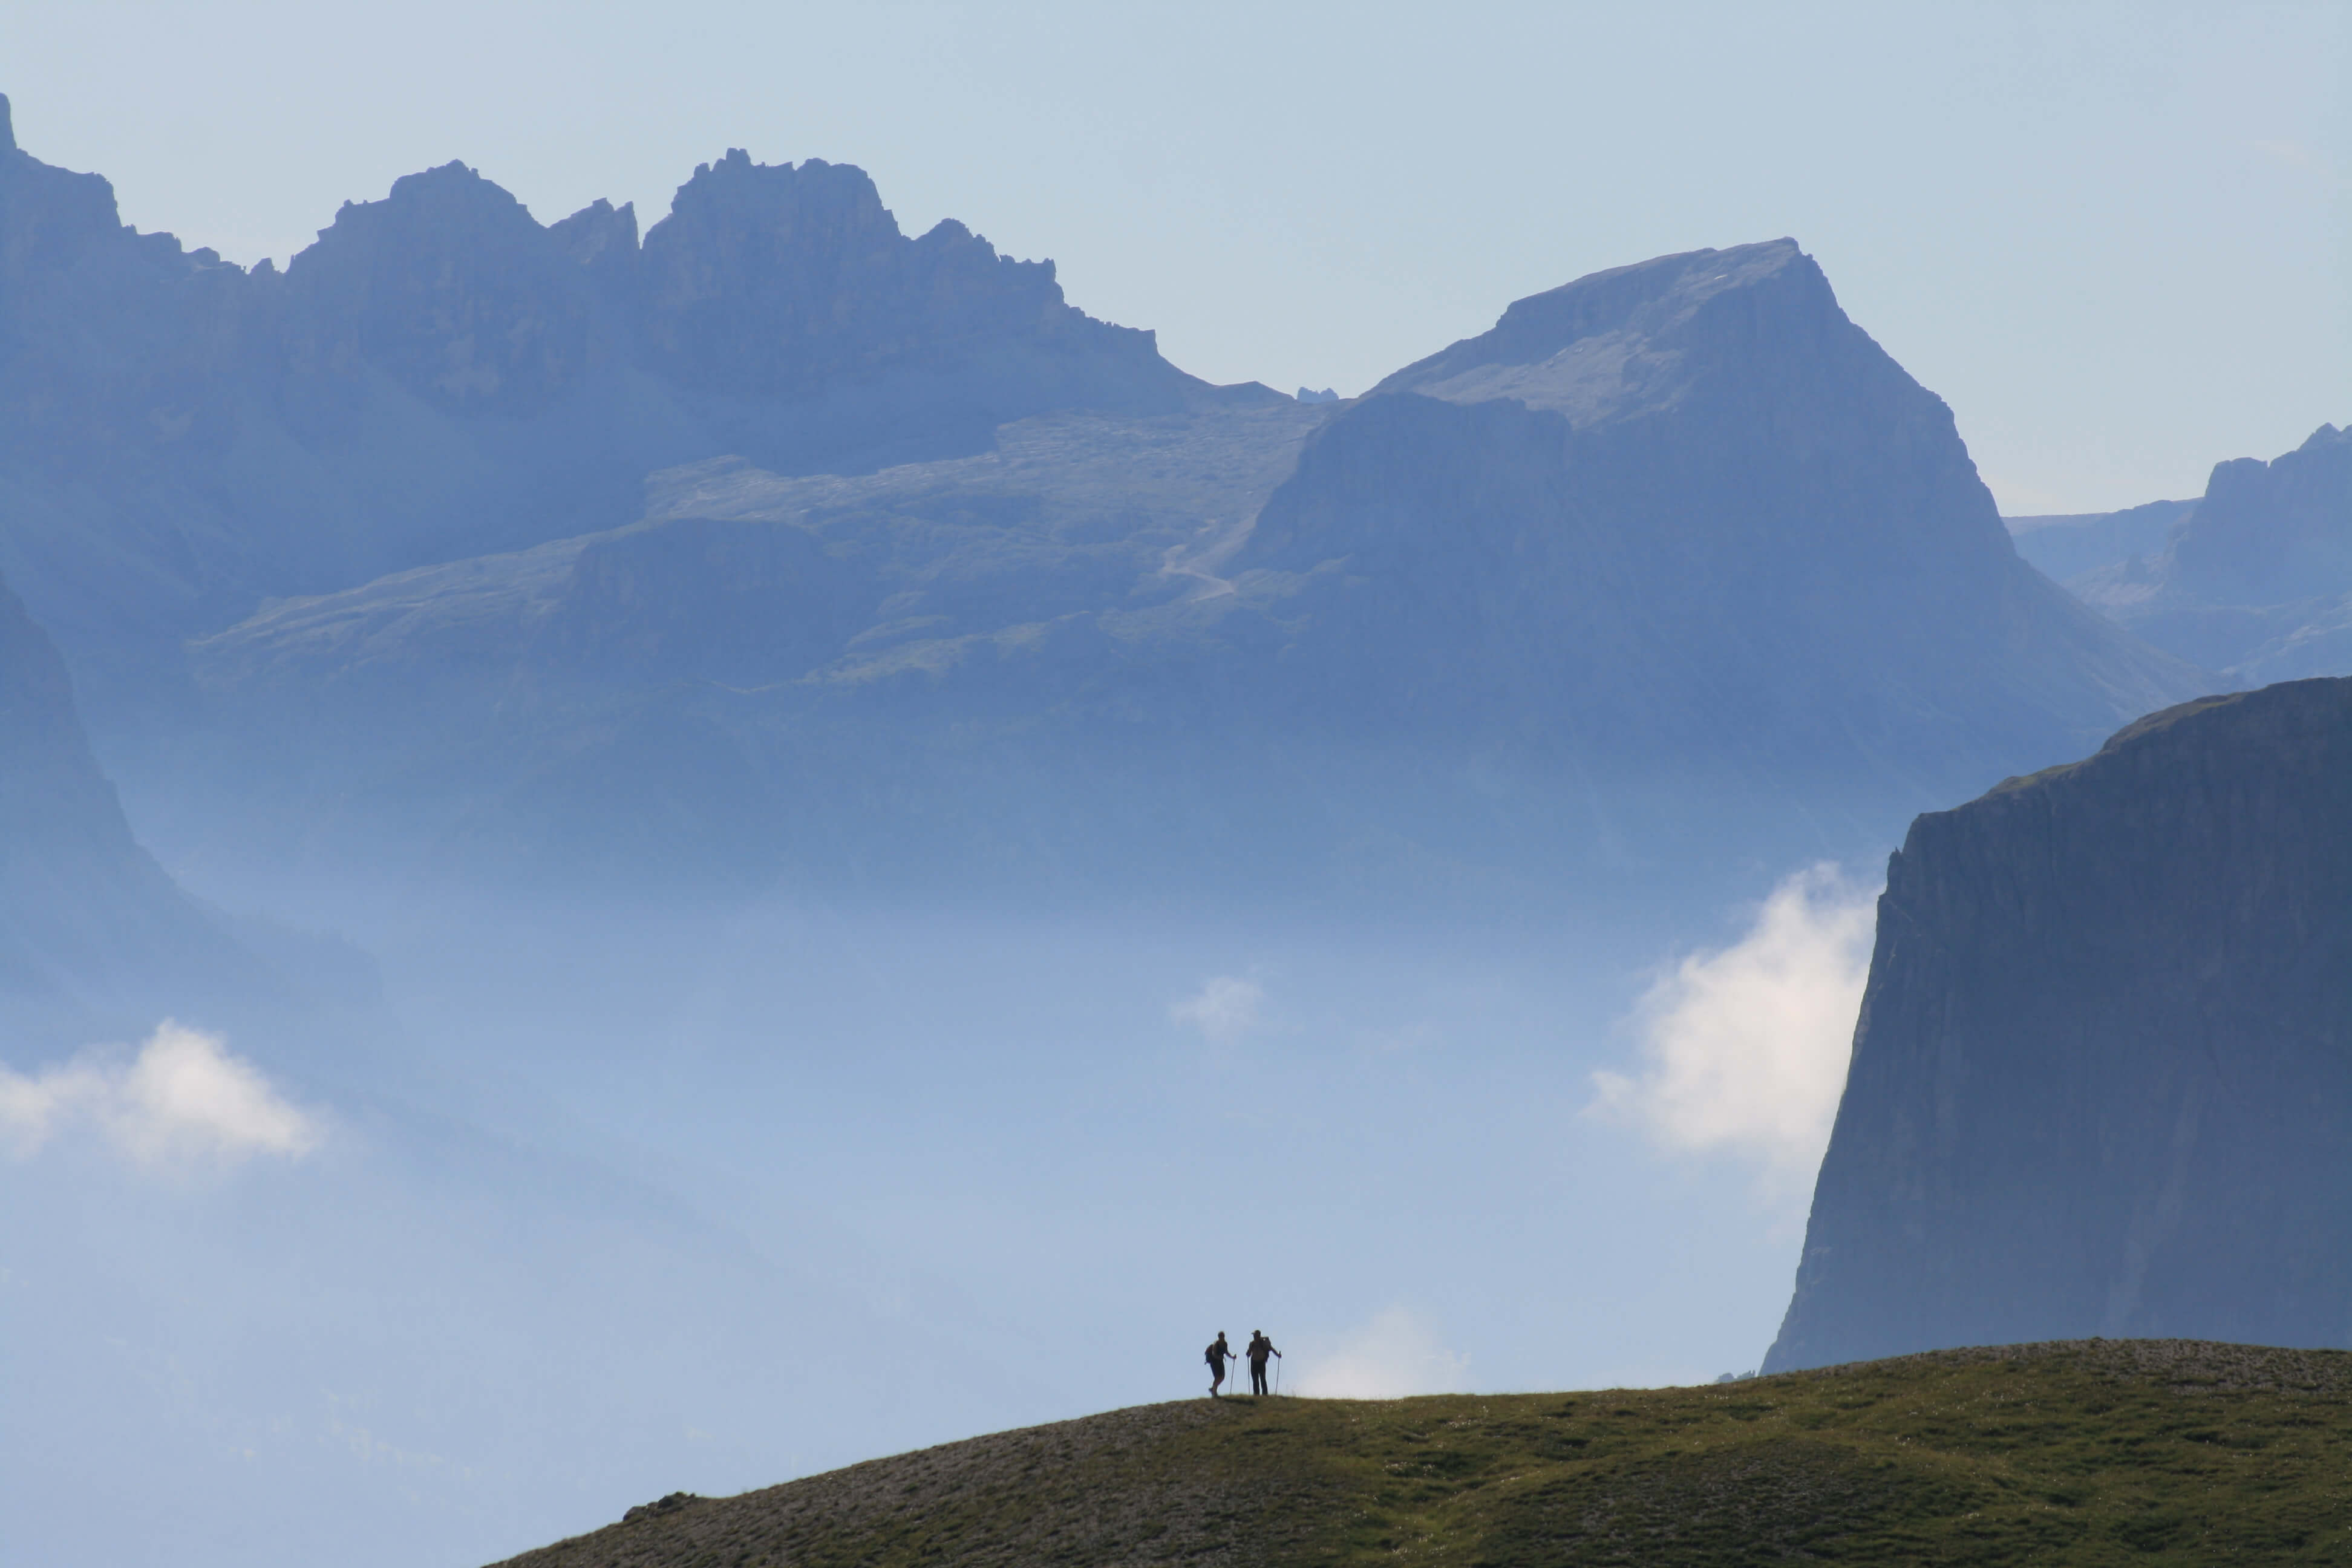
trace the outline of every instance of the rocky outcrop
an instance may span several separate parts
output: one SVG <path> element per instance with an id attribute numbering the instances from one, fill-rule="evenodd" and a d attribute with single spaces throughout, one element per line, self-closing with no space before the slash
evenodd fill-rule
<path id="1" fill-rule="evenodd" d="M 1008 258 L 950 218 L 916 238 L 904 237 L 864 171 L 814 158 L 798 165 L 760 165 L 737 148 L 680 186 L 670 213 L 646 236 L 641 268 L 644 297 L 639 327 L 651 364 L 680 385 L 744 399 L 804 400 L 840 382 L 901 368 L 1002 375 L 1005 358 L 1055 353 L 1104 376 L 1093 389 L 1124 404 L 1139 397 L 1162 411 L 1180 406 L 1182 378 L 1158 357 L 1152 334 L 1095 321 L 1065 301 L 1051 262 Z M 994 423 L 1036 409 L 999 408 Z"/>
<path id="2" fill-rule="evenodd" d="M 2352 1345 L 2352 1192 L 2341 1176 L 2352 1108 L 2352 679 L 2313 679 L 2178 706 L 2128 726 L 2089 759 L 2005 784 L 1959 809 L 1921 816 L 1892 861 L 1846 1088 L 1817 1187 L 1792 1303 L 1765 1370 L 1783 1370 L 1946 1346 L 2077 1336 L 2197 1336 L 2299 1347 Z"/>
<path id="3" fill-rule="evenodd" d="M 306 411 L 340 393 L 352 397 L 373 370 L 431 408 L 454 414 L 525 416 L 541 412 L 583 384 L 602 343 L 596 342 L 590 269 L 595 252 L 542 227 L 512 195 L 458 162 L 396 180 L 382 202 L 346 203 L 315 243 L 292 259 L 270 313 L 278 333 L 257 346 L 283 381 L 280 401 Z"/>
<path id="4" fill-rule="evenodd" d="M 2300 447 L 2267 462 L 2244 458 L 2215 465 L 2205 494 L 2168 532 L 2164 546 L 2075 576 L 2068 586 L 2142 638 L 2247 685 L 2303 677 L 2352 673 L 2352 430 L 2322 426 Z"/>

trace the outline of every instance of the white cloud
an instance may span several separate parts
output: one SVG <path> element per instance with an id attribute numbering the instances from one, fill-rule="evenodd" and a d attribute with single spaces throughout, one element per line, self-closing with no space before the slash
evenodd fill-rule
<path id="1" fill-rule="evenodd" d="M 1666 1147 L 1687 1152 L 1730 1152 L 1761 1161 L 1766 1186 L 1777 1194 L 1801 1193 L 1818 1169 L 1843 1086 L 1874 930 L 1874 895 L 1844 881 L 1835 866 L 1823 863 L 1787 878 L 1767 897 L 1748 933 L 1730 948 L 1691 954 L 1653 985 L 1637 1012 L 1643 1060 L 1638 1077 L 1596 1072 L 1596 1110 L 1630 1118 Z"/>
<path id="2" fill-rule="evenodd" d="M 225 1051 L 222 1039 L 166 1020 L 127 1063 L 89 1056 L 27 1075 L 0 1066 L 0 1138 L 20 1157 L 28 1157 L 58 1132 L 80 1123 L 95 1129 L 118 1152 L 142 1165 L 205 1160 L 229 1163 L 258 1153 L 295 1159 L 313 1152 L 323 1135 L 316 1118 L 283 1099 L 253 1065 Z"/>
<path id="3" fill-rule="evenodd" d="M 1433 1324 L 1405 1309 L 1391 1306 L 1361 1327 L 1330 1338 L 1327 1343 L 1304 1342 L 1297 1353 L 1295 1391 L 1308 1397 L 1378 1399 L 1461 1390 L 1466 1381 L 1468 1359 L 1444 1347 Z"/>
<path id="4" fill-rule="evenodd" d="M 1229 1047 L 1260 1025 L 1260 1009 L 1265 996 L 1263 988 L 1254 981 L 1234 976 L 1216 976 L 1206 981 L 1196 994 L 1171 1006 L 1171 1019 L 1196 1027 L 1211 1044 Z"/>

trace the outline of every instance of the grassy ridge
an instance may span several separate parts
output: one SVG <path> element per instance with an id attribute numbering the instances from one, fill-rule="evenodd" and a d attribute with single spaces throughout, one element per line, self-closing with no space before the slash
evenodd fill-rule
<path id="1" fill-rule="evenodd" d="M 512 1559 L 510 1568 L 932 1568 L 944 1564 L 1423 1563 L 1478 1568 L 1656 1567 L 1813 1561 L 1861 1563 L 2352 1563 L 2352 1352 L 2280 1351 L 2190 1342 L 2091 1342 L 1942 1352 L 1709 1387 L 1567 1394 L 1448 1395 L 1381 1402 L 1236 1398 L 1143 1407 L 904 1455 L 730 1499 L 700 1500 Z"/>

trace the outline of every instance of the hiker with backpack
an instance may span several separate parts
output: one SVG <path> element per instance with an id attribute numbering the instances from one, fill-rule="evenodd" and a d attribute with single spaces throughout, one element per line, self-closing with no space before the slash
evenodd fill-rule
<path id="1" fill-rule="evenodd" d="M 1281 1353 L 1261 1330 L 1254 1331 L 1245 1353 L 1250 1367 L 1253 1394 L 1267 1394 L 1267 1365 L 1269 1357 L 1280 1357 Z"/>
<path id="2" fill-rule="evenodd" d="M 1205 1350 L 1204 1358 L 1212 1372 L 1211 1396 L 1217 1397 L 1225 1374 L 1226 1363 L 1234 1357 L 1228 1344 L 1224 1332 L 1220 1331 L 1215 1339 Z"/>

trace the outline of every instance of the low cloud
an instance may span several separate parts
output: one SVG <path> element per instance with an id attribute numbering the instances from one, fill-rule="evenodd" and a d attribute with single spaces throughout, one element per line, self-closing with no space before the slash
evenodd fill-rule
<path id="1" fill-rule="evenodd" d="M 1171 1016 L 1174 1021 L 1197 1028 L 1207 1041 L 1221 1047 L 1230 1047 L 1260 1026 L 1265 992 L 1255 981 L 1234 976 L 1216 976 L 1206 981 L 1196 994 L 1171 1005 Z"/>
<path id="2" fill-rule="evenodd" d="M 27 1075 L 0 1066 L 0 1142 L 19 1157 L 29 1157 L 52 1139 L 77 1129 L 94 1130 L 115 1152 L 141 1165 L 207 1162 L 229 1164 L 259 1154 L 299 1159 L 318 1148 L 323 1133 L 316 1117 L 285 1100 L 253 1064 L 227 1053 L 221 1038 L 165 1021 L 127 1062 L 93 1054 Z"/>
<path id="3" fill-rule="evenodd" d="M 1297 1353 L 1296 1391 L 1305 1396 L 1323 1398 L 1385 1399 L 1423 1394 L 1461 1391 L 1466 1384 L 1468 1359 L 1444 1347 L 1433 1323 L 1402 1307 L 1391 1307 L 1360 1328 L 1337 1335 L 1325 1344 L 1304 1342 Z"/>
<path id="4" fill-rule="evenodd" d="M 1632 1120 L 1670 1150 L 1697 1152 L 1728 1152 L 1761 1162 L 1766 1189 L 1777 1196 L 1802 1193 L 1818 1169 L 1843 1089 L 1874 936 L 1875 895 L 1845 880 L 1833 865 L 1823 863 L 1785 879 L 1765 900 L 1748 933 L 1730 948 L 1691 954 L 1654 984 L 1636 1012 L 1643 1062 L 1637 1076 L 1597 1072 L 1595 1110 Z"/>

